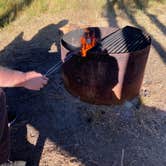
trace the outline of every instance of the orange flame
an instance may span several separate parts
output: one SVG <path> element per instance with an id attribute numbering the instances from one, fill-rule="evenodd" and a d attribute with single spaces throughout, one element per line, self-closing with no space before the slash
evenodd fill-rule
<path id="1" fill-rule="evenodd" d="M 87 27 L 84 31 L 84 34 L 81 38 L 81 53 L 82 57 L 86 57 L 87 53 L 87 51 L 94 47 L 96 45 L 97 41 L 96 36 L 95 38 L 95 33 L 88 28 Z"/>

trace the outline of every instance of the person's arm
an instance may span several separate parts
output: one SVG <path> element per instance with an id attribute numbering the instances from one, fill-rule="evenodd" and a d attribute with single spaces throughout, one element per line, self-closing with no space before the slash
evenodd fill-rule
<path id="1" fill-rule="evenodd" d="M 25 72 L 25 73 L 20 71 L 14 70 L 9 69 L 4 67 L 0 67 L 0 87 L 23 87 L 32 90 L 39 90 L 44 87 L 43 86 L 47 84 L 48 80 L 48 78 L 47 78 L 41 74 L 34 71 L 29 72 Z"/>

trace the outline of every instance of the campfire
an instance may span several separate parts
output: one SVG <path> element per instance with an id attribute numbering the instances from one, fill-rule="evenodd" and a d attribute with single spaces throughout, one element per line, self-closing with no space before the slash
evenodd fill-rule
<path id="1" fill-rule="evenodd" d="M 87 51 L 96 46 L 97 42 L 96 34 L 95 33 L 94 29 L 90 28 L 88 28 L 84 29 L 83 37 L 82 35 L 80 42 L 81 40 L 81 53 L 82 57 L 86 57 L 87 53 Z"/>
<path id="2" fill-rule="evenodd" d="M 144 71 L 148 56 L 150 48 L 151 40 L 149 36 L 141 30 L 134 27 L 127 26 L 121 29 L 108 27 L 110 28 L 89 27 L 84 29 L 80 29 L 70 32 L 63 36 L 61 43 L 61 58 L 63 62 L 62 71 L 65 86 L 68 91 L 75 96 L 79 96 L 81 100 L 96 104 L 116 104 L 132 98 L 139 94 L 139 92 L 143 78 Z M 67 61 L 65 61 L 66 57 L 69 57 Z"/>

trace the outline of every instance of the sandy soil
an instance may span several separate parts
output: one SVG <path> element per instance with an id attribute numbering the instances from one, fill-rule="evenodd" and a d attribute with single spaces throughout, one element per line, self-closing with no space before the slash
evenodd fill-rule
<path id="1" fill-rule="evenodd" d="M 165 66 L 166 60 L 165 30 L 166 22 L 164 22 L 166 6 L 162 6 L 159 8 L 153 8 L 145 13 L 140 12 L 136 13 L 129 17 L 128 13 L 124 10 L 117 10 L 117 6 L 115 6 L 115 12 L 110 15 L 106 12 L 99 16 L 92 18 L 86 18 L 83 24 L 79 18 L 79 13 L 76 19 L 69 15 L 62 13 L 59 17 L 54 15 L 44 14 L 39 17 L 36 17 L 26 23 L 23 16 L 14 22 L 5 29 L 0 32 L 0 63 L 5 66 L 23 71 L 36 70 L 43 73 L 53 65 L 60 60 L 59 41 L 60 37 L 65 33 L 69 31 L 86 25 L 115 26 L 122 27 L 126 25 L 133 25 L 149 32 L 153 39 L 152 46 L 146 68 L 144 79 L 140 93 L 140 97 L 130 101 L 131 107 L 127 104 L 119 106 L 97 106 L 82 102 L 77 98 L 70 95 L 64 88 L 60 70 L 50 77 L 49 83 L 44 89 L 39 92 L 34 92 L 19 88 L 11 89 L 6 89 L 7 99 L 9 112 L 17 112 L 18 118 L 11 128 L 12 149 L 11 160 L 25 160 L 28 166 L 118 166 L 166 166 L 166 126 L 166 76 L 165 78 L 166 68 Z M 82 12 L 80 18 L 84 16 Z M 107 6 L 110 5 L 108 0 Z"/>

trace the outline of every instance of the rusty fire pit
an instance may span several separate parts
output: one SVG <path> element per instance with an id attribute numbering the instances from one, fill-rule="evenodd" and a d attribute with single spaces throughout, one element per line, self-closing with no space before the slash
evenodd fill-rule
<path id="1" fill-rule="evenodd" d="M 145 67 L 147 60 L 150 48 L 151 40 L 149 36 L 140 30 L 136 28 L 127 26 L 122 29 L 116 28 L 107 28 L 89 27 L 89 29 L 93 31 L 95 35 L 98 40 L 98 45 L 88 51 L 86 57 L 82 57 L 80 53 L 81 48 L 80 37 L 84 35 L 84 30 L 80 29 L 70 32 L 63 36 L 61 43 L 61 57 L 62 61 L 65 61 L 65 58 L 72 53 L 74 56 L 64 63 L 62 67 L 62 75 L 64 80 L 64 84 L 67 90 L 75 96 L 79 96 L 81 100 L 89 102 L 95 104 L 116 104 L 121 103 L 126 100 L 131 99 L 139 94 L 139 92 L 143 78 Z"/>

